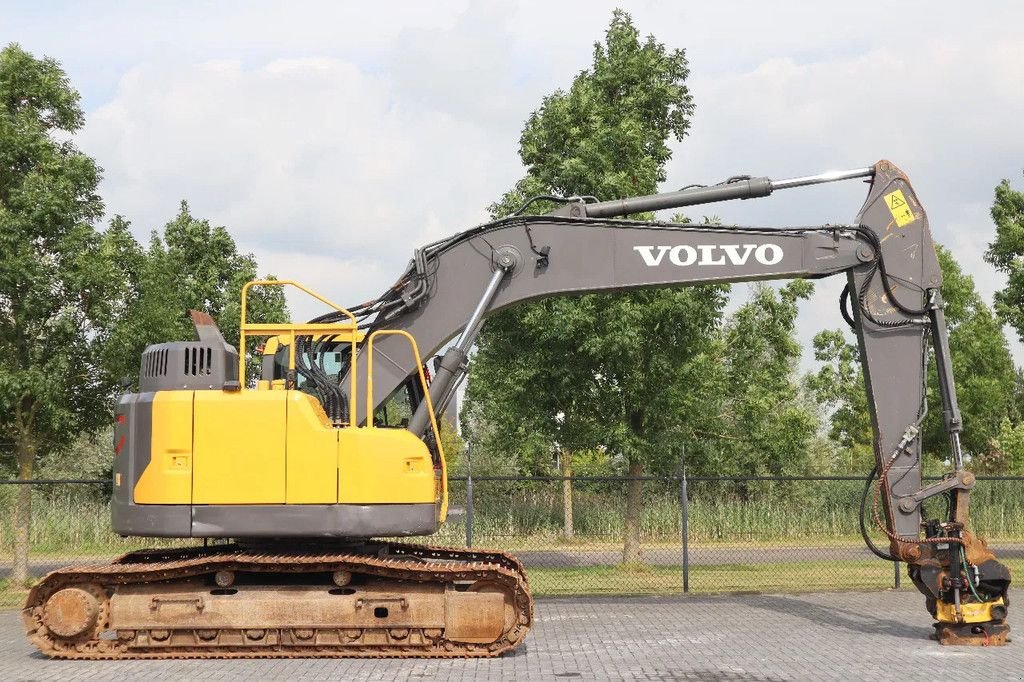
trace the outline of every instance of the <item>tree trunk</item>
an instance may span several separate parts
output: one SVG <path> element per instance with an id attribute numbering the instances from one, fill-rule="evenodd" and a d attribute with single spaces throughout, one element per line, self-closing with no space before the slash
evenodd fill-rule
<path id="1" fill-rule="evenodd" d="M 628 473 L 630 479 L 627 483 L 624 544 L 623 551 L 623 563 L 627 565 L 639 564 L 641 560 L 640 527 L 642 507 L 642 480 L 635 480 L 643 474 L 643 463 L 637 459 L 630 459 Z"/>
<path id="2" fill-rule="evenodd" d="M 573 500 L 572 483 L 572 452 L 567 450 L 562 450 L 560 454 L 562 481 L 564 530 L 563 533 L 565 538 L 570 539 L 574 537 Z"/>
<path id="3" fill-rule="evenodd" d="M 15 504 L 14 525 L 14 560 L 11 576 L 12 582 L 16 585 L 22 585 L 29 579 L 28 561 L 31 519 L 32 486 L 28 484 L 18 485 Z M 33 467 L 35 456 L 35 449 L 21 434 L 16 445 L 19 473 L 19 478 L 23 480 L 30 480 L 33 475 Z"/>

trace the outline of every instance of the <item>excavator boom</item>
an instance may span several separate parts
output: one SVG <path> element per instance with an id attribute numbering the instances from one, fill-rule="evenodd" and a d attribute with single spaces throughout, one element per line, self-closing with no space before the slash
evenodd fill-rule
<path id="1" fill-rule="evenodd" d="M 645 197 L 593 203 L 571 201 L 548 216 L 516 216 L 490 223 L 422 249 L 394 288 L 381 297 L 381 315 L 369 325 L 404 329 L 435 353 L 461 329 L 459 341 L 444 352 L 431 388 L 432 404 L 442 410 L 467 367 L 467 354 L 484 316 L 517 303 L 542 297 L 658 286 L 846 275 L 850 312 L 843 311 L 857 335 L 875 439 L 877 485 L 872 514 L 891 543 L 886 558 L 908 562 L 912 579 L 925 595 L 931 612 L 950 602 L 952 618 L 936 623 L 939 640 L 963 642 L 999 642 L 1008 630 L 1004 621 L 1009 573 L 966 528 L 969 493 L 975 477 L 965 470 L 958 434 L 962 431 L 940 290 L 942 277 L 927 216 L 906 175 L 889 161 L 879 161 L 873 167 L 780 181 L 742 177 L 717 185 Z M 776 190 L 860 178 L 870 181 L 869 193 L 853 224 L 780 229 L 684 225 L 626 220 L 619 216 L 655 210 L 767 196 Z M 945 427 L 949 436 L 954 471 L 939 484 L 921 488 L 921 430 L 926 410 L 926 384 L 929 343 L 934 352 Z M 386 398 L 409 375 L 411 358 L 384 343 L 374 351 L 389 359 L 379 365 L 373 380 L 375 405 Z M 921 503 L 937 494 L 950 496 L 952 516 L 922 531 Z M 421 435 L 427 427 L 428 407 L 422 402 L 409 422 L 409 430 Z M 961 601 L 976 585 L 973 621 L 965 616 Z M 972 584 L 966 568 L 978 565 Z"/>

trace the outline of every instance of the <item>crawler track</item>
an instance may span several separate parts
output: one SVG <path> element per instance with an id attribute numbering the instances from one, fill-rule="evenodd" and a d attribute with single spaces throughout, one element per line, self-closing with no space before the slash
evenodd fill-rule
<path id="1" fill-rule="evenodd" d="M 107 564 L 66 567 L 50 573 L 31 590 L 22 614 L 29 641 L 47 656 L 71 659 L 128 659 L 285 657 L 492 657 L 518 646 L 532 625 L 533 602 L 521 562 L 504 553 L 378 542 L 358 545 L 328 547 L 290 545 L 254 547 L 234 545 L 135 552 Z M 217 573 L 239 577 L 240 589 L 217 589 Z M 351 588 L 332 588 L 324 576 L 351 575 Z M 388 614 L 388 608 L 389 604 L 396 620 L 373 618 L 374 613 Z M 326 614 L 331 623 L 313 622 Z"/>

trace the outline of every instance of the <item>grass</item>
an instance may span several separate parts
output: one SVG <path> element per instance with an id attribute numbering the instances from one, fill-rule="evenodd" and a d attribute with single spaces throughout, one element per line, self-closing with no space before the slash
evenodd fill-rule
<path id="1" fill-rule="evenodd" d="M 9 579 L 0 579 L 0 609 L 15 608 L 20 608 L 24 603 L 27 596 L 28 590 L 20 586 L 13 585 Z"/>
<path id="2" fill-rule="evenodd" d="M 822 561 L 751 564 L 729 564 L 690 567 L 689 591 L 700 593 L 747 591 L 769 591 L 794 592 L 869 589 L 881 589 L 893 586 L 893 570 L 890 564 L 880 561 L 865 560 L 837 562 Z M 531 587 L 537 596 L 592 594 L 679 594 L 682 589 L 682 572 L 679 566 L 624 566 L 620 565 L 578 568 L 530 568 L 528 572 Z"/>
<path id="3" fill-rule="evenodd" d="M 838 562 L 830 561 L 783 562 L 758 564 L 729 564 L 690 567 L 689 588 L 691 593 L 752 592 L 785 592 L 789 593 L 831 591 L 884 589 L 893 588 L 894 572 L 891 563 L 871 559 Z M 629 595 L 634 594 L 679 594 L 682 589 L 682 572 L 679 566 L 627 566 L 620 565 L 577 568 L 530 568 L 528 574 L 531 588 L 536 596 L 559 596 L 595 594 Z M 1024 575 L 1024 559 L 1009 559 L 1002 562 L 1010 568 L 1012 575 Z M 901 565 L 902 589 L 914 589 L 904 570 Z"/>
<path id="4" fill-rule="evenodd" d="M 772 547 L 860 547 L 856 515 L 862 484 L 856 481 L 751 484 L 748 488 L 709 482 L 693 482 L 689 510 L 690 547 L 754 549 Z M 624 524 L 624 484 L 620 482 L 590 484 L 576 483 L 574 497 L 576 538 L 563 538 L 561 482 L 479 482 L 475 483 L 474 545 L 516 551 L 619 552 Z M 48 490 L 34 494 L 31 535 L 31 558 L 69 561 L 108 558 L 142 547 L 190 545 L 196 541 L 117 537 L 111 530 L 108 501 L 88 490 Z M 843 590 L 884 588 L 892 584 L 892 567 L 884 561 L 856 560 L 692 566 L 690 586 L 694 592 Z M 649 566 L 568 568 L 532 567 L 530 581 L 537 595 L 678 593 L 682 585 L 679 567 Z M 998 542 L 1024 541 L 1024 487 L 1019 482 L 982 482 L 973 490 L 971 504 L 972 525 L 983 535 Z M 681 529 L 678 490 L 669 484 L 645 484 L 641 534 L 645 552 L 678 550 Z M 0 563 L 9 562 L 13 555 L 13 486 L 0 486 Z M 456 520 L 428 540 L 431 544 L 463 546 L 465 526 Z M 27 593 L 0 580 L 0 607 L 20 606 Z M 452 505 L 464 506 L 464 491 L 453 485 Z M 1024 575 L 1024 560 L 1005 562 L 1019 575 Z"/>

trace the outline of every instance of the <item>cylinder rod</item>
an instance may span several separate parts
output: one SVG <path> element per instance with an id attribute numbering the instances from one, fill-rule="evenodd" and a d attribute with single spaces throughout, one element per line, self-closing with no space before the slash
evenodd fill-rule
<path id="1" fill-rule="evenodd" d="M 746 178 L 704 187 L 698 187 L 676 191 L 639 197 L 594 203 L 585 205 L 585 216 L 593 218 L 604 218 L 739 199 L 747 199 L 769 196 L 774 190 L 800 187 L 865 177 L 873 177 L 875 171 L 873 167 L 840 171 L 832 171 L 814 175 L 774 181 L 766 177 Z M 564 207 L 555 213 L 564 213 Z"/>
<path id="2" fill-rule="evenodd" d="M 499 261 L 495 270 L 484 292 L 470 316 L 456 343 L 445 352 L 429 388 L 431 401 L 435 409 L 435 416 L 439 418 L 467 370 L 468 354 L 480 329 L 484 316 L 497 293 L 502 281 L 515 263 Z M 423 400 L 419 403 L 406 429 L 420 437 L 425 433 L 430 422 L 427 401 Z"/>
<path id="3" fill-rule="evenodd" d="M 483 316 L 496 294 L 502 280 L 507 273 L 507 269 L 499 265 L 494 272 L 487 286 L 483 295 L 476 306 L 456 343 L 456 347 L 464 352 L 468 352 L 474 341 Z"/>
<path id="4" fill-rule="evenodd" d="M 873 167 L 864 168 L 841 171 L 832 171 L 814 175 L 787 179 L 771 182 L 772 190 L 794 188 L 799 187 L 865 177 L 873 177 L 875 172 Z"/>

